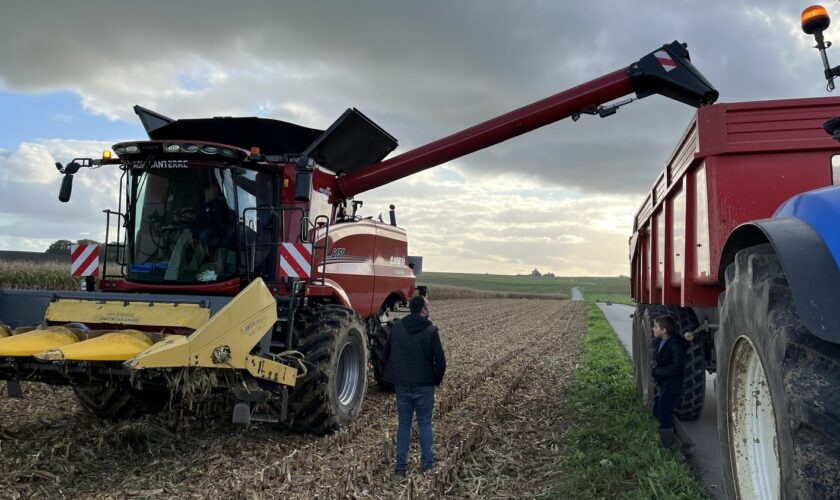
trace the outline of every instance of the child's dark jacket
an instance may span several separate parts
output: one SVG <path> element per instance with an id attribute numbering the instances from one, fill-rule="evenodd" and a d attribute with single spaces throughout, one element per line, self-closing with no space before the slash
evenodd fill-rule
<path id="1" fill-rule="evenodd" d="M 675 335 L 670 337 L 666 343 L 656 354 L 656 364 L 652 372 L 653 377 L 660 390 L 673 394 L 681 394 L 686 362 L 686 358 L 687 342 L 679 335 Z M 660 341 L 657 338 L 654 344 L 658 350 Z"/>

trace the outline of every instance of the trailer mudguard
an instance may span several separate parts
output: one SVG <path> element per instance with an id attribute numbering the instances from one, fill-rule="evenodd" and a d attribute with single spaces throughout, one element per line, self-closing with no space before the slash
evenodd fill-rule
<path id="1" fill-rule="evenodd" d="M 737 252 L 744 248 L 769 242 L 775 250 L 789 283 L 798 312 L 806 326 L 816 337 L 829 342 L 840 344 L 840 272 L 837 259 L 840 254 L 840 188 L 827 188 L 795 196 L 783 204 L 772 218 L 750 222 L 737 227 L 727 240 L 721 258 L 718 277 L 720 282 L 724 284 L 726 267 L 733 262 Z"/>

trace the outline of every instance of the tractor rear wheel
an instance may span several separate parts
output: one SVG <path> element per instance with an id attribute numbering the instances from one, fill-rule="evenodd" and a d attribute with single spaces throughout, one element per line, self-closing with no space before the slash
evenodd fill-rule
<path id="1" fill-rule="evenodd" d="M 307 371 L 305 375 L 297 380 L 296 385 L 289 393 L 290 426 L 294 431 L 320 434 L 325 434 L 351 423 L 359 414 L 366 394 L 367 384 L 368 349 L 364 324 L 355 312 L 345 307 L 334 305 L 323 305 L 300 311 L 298 315 L 298 343 L 297 350 L 303 353 Z"/>
<path id="2" fill-rule="evenodd" d="M 73 391 L 83 409 L 102 419 L 126 419 L 149 413 L 157 413 L 164 409 L 171 399 L 168 391 L 163 389 L 149 389 L 139 390 L 119 384 L 103 383 L 73 386 Z"/>
<path id="3" fill-rule="evenodd" d="M 786 276 L 771 245 L 766 244 L 742 249 L 726 270 L 726 291 L 721 297 L 721 323 L 716 335 L 718 431 L 722 449 L 724 485 L 728 496 L 734 498 L 828 498 L 840 491 L 840 443 L 837 417 L 840 413 L 840 346 L 822 340 L 811 334 L 800 319 Z"/>

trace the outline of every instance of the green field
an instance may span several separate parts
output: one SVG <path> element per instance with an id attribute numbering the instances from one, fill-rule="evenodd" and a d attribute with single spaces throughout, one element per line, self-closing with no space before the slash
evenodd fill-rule
<path id="1" fill-rule="evenodd" d="M 629 278 L 625 276 L 615 277 L 536 277 L 528 276 L 429 272 L 424 272 L 417 280 L 418 284 L 430 286 L 440 285 L 496 292 L 524 294 L 535 294 L 570 297 L 572 287 L 579 287 L 588 300 L 598 300 L 631 304 Z"/>

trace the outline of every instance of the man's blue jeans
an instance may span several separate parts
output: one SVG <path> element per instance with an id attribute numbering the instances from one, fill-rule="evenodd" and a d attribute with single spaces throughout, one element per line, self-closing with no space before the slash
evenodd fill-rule
<path id="1" fill-rule="evenodd" d="M 410 443 L 412 419 L 415 414 L 418 423 L 421 452 L 421 463 L 424 471 L 430 469 L 434 466 L 432 420 L 435 386 L 415 386 L 395 385 L 397 407 L 399 419 L 397 433 L 396 456 L 396 470 L 405 472 L 407 465 L 407 457 Z"/>

